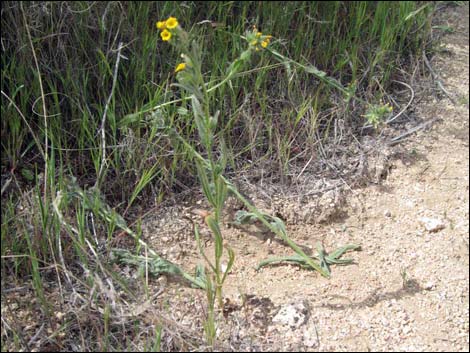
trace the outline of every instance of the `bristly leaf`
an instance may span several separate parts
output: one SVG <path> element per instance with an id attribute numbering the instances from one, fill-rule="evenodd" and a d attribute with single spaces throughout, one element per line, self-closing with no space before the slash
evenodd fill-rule
<path id="1" fill-rule="evenodd" d="M 346 265 L 354 263 L 353 259 L 339 259 L 345 252 L 355 250 L 360 250 L 362 246 L 354 244 L 349 244 L 345 246 L 339 248 L 330 254 L 327 254 L 324 250 L 320 243 L 318 246 L 318 254 L 314 257 L 320 261 L 322 269 L 329 271 L 329 265 Z M 312 269 L 306 261 L 304 257 L 297 254 L 294 255 L 281 257 L 271 258 L 260 262 L 256 268 L 257 271 L 262 267 L 266 266 L 270 264 L 275 264 L 283 262 L 290 262 L 295 263 L 306 269 Z"/>
<path id="2" fill-rule="evenodd" d="M 217 200 L 216 208 L 217 212 L 217 216 L 220 216 L 221 213 L 228 193 L 227 187 L 225 182 L 222 178 L 218 177 L 216 181 L 216 192 L 215 192 Z"/>
<path id="3" fill-rule="evenodd" d="M 194 94 L 191 99 L 194 117 L 199 134 L 203 145 L 209 147 L 212 143 L 212 137 L 211 139 L 212 134 L 209 127 L 209 123 L 206 118 L 202 109 L 201 104 Z"/>
<path id="4" fill-rule="evenodd" d="M 227 249 L 229 256 L 229 261 L 227 265 L 227 267 L 225 271 L 221 282 L 223 283 L 224 282 L 226 277 L 230 271 L 234 263 L 235 258 L 235 254 L 232 248 L 228 247 L 225 249 Z"/>
<path id="5" fill-rule="evenodd" d="M 223 240 L 219 225 L 214 216 L 214 215 L 211 214 L 205 218 L 205 221 L 208 226 L 214 235 L 215 241 L 215 252 L 216 262 L 221 258 L 223 251 Z"/>
<path id="6" fill-rule="evenodd" d="M 200 180 L 201 184 L 204 194 L 208 200 L 211 205 L 214 206 L 217 204 L 217 200 L 215 199 L 212 191 L 210 185 L 206 170 L 202 164 L 197 160 L 195 160 L 196 167 L 198 172 L 198 176 Z"/>

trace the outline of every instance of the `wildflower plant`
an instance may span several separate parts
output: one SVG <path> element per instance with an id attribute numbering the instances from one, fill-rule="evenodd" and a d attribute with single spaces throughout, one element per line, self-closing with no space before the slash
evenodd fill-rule
<path id="1" fill-rule="evenodd" d="M 222 285 L 234 261 L 234 252 L 228 247 L 229 262 L 226 270 L 222 274 L 221 261 L 223 250 L 223 241 L 220 229 L 221 214 L 229 191 L 243 202 L 252 215 L 257 218 L 272 231 L 288 243 L 305 262 L 311 268 L 320 272 L 323 276 L 328 277 L 328 273 L 309 257 L 288 237 L 284 223 L 278 218 L 263 214 L 247 201 L 223 175 L 227 161 L 227 154 L 223 139 L 219 137 L 215 146 L 216 130 L 219 120 L 220 111 L 212 113 L 210 103 L 210 94 L 218 87 L 228 82 L 250 61 L 252 52 L 264 50 L 268 51 L 287 65 L 295 64 L 342 91 L 350 99 L 352 94 L 350 89 L 344 88 L 340 83 L 314 67 L 303 65 L 292 60 L 269 48 L 272 36 L 264 34 L 254 27 L 246 32 L 244 38 L 247 43 L 246 49 L 229 65 L 222 81 L 210 88 L 205 81 L 201 66 L 202 50 L 197 40 L 191 40 L 190 36 L 179 24 L 176 18 L 171 17 L 164 21 L 159 21 L 156 25 L 163 40 L 176 47 L 180 54 L 182 61 L 175 66 L 175 72 L 178 83 L 172 84 L 180 88 L 188 94 L 192 109 L 192 113 L 205 156 L 196 151 L 195 147 L 173 130 L 172 134 L 182 142 L 193 155 L 203 192 L 212 208 L 212 212 L 205 218 L 205 223 L 214 234 L 215 242 L 215 259 L 213 263 L 204 255 L 214 273 L 215 293 L 220 306 L 222 306 Z M 199 230 L 195 227 L 196 238 L 199 239 Z M 170 34 L 162 35 L 167 30 Z M 219 150 L 218 156 L 213 152 Z"/>
<path id="2" fill-rule="evenodd" d="M 258 51 L 263 48 L 267 48 L 267 47 L 270 43 L 271 38 L 273 37 L 270 35 L 263 35 L 261 31 L 260 33 L 257 29 L 254 25 L 252 31 L 248 31 L 246 35 L 246 39 L 250 45 L 254 50 Z"/>
<path id="3" fill-rule="evenodd" d="M 377 128 L 379 124 L 383 121 L 385 116 L 389 115 L 393 110 L 389 103 L 385 104 L 381 103 L 382 104 L 374 105 L 370 104 L 367 113 L 363 115 L 367 120 L 370 124 L 374 126 L 374 128 Z"/>
<path id="4" fill-rule="evenodd" d="M 227 162 L 226 153 L 222 152 L 218 158 L 213 153 L 215 137 L 215 132 L 218 121 L 219 112 L 211 114 L 209 103 L 210 98 L 202 72 L 201 63 L 202 52 L 198 42 L 190 40 L 189 34 L 182 29 L 175 18 L 171 17 L 165 21 L 157 21 L 157 28 L 161 30 L 161 39 L 175 46 L 180 53 L 182 61 L 177 64 L 174 70 L 178 83 L 173 84 L 189 94 L 192 110 L 192 114 L 196 124 L 199 137 L 208 159 L 196 160 L 196 165 L 199 178 L 204 194 L 212 208 L 212 212 L 203 220 L 214 235 L 215 243 L 214 261 L 210 260 L 204 253 L 199 237 L 199 231 L 196 224 L 194 231 L 201 253 L 213 272 L 214 293 L 208 293 L 211 313 L 214 308 L 214 302 L 216 298 L 220 307 L 222 307 L 222 285 L 233 264 L 235 256 L 232 249 L 227 248 L 229 260 L 225 271 L 222 271 L 221 262 L 224 250 L 223 245 L 223 240 L 220 228 L 221 215 L 228 192 L 227 185 L 222 175 Z M 167 30 L 170 34 L 170 38 L 166 41 L 163 34 Z M 207 287 L 212 288 L 212 280 L 207 278 Z M 224 151 L 223 140 L 219 144 Z M 195 151 L 194 147 L 190 145 L 190 149 Z M 213 329 L 208 331 L 214 333 Z"/>
<path id="5" fill-rule="evenodd" d="M 195 237 L 202 256 L 208 264 L 212 272 L 212 277 L 206 276 L 206 287 L 209 304 L 209 317 L 207 321 L 206 333 L 212 342 L 215 334 L 213 315 L 216 300 L 220 309 L 223 309 L 222 290 L 223 284 L 234 262 L 235 256 L 234 252 L 230 247 L 226 247 L 228 255 L 228 263 L 224 271 L 221 262 L 224 251 L 223 240 L 220 225 L 224 204 L 229 192 L 242 201 L 249 212 L 249 219 L 256 218 L 269 229 L 283 239 L 296 253 L 295 260 L 304 264 L 306 268 L 314 269 L 324 276 L 329 277 L 330 273 L 328 269 L 304 253 L 288 236 L 286 228 L 281 219 L 262 213 L 244 197 L 238 191 L 223 175 L 227 162 L 228 153 L 222 137 L 216 134 L 220 113 L 219 109 L 214 112 L 210 104 L 212 92 L 219 87 L 230 82 L 233 77 L 242 70 L 243 66 L 249 62 L 253 52 L 267 51 L 288 68 L 295 65 L 314 75 L 321 80 L 343 92 L 348 100 L 354 98 L 353 87 L 345 88 L 337 81 L 311 65 L 303 65 L 288 58 L 270 48 L 272 36 L 264 34 L 254 27 L 246 32 L 244 38 L 247 43 L 246 49 L 228 65 L 225 75 L 219 83 L 211 86 L 205 81 L 202 71 L 202 48 L 196 40 L 192 40 L 189 34 L 179 24 L 176 18 L 171 17 L 166 20 L 157 22 L 156 26 L 160 31 L 160 36 L 162 40 L 174 46 L 180 54 L 181 60 L 175 67 L 174 72 L 178 82 L 173 84 L 187 94 L 181 101 L 190 100 L 193 115 L 203 152 L 199 152 L 191 143 L 180 135 L 175 129 L 169 128 L 170 135 L 180 141 L 193 156 L 202 190 L 212 209 L 210 213 L 203 220 L 214 235 L 215 245 L 214 260 L 207 258 L 202 246 L 197 225 L 194 226 Z"/>

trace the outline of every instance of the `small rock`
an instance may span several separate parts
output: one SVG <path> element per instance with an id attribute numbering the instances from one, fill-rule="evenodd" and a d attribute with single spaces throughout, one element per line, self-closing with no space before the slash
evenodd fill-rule
<path id="1" fill-rule="evenodd" d="M 317 346 L 318 346 L 318 340 L 317 335 L 314 329 L 313 328 L 309 328 L 311 329 L 306 330 L 303 335 L 303 343 L 306 347 L 313 348 Z"/>
<path id="2" fill-rule="evenodd" d="M 407 200 L 406 202 L 405 200 L 405 205 L 409 208 L 414 208 L 415 206 L 415 202 L 412 200 Z"/>
<path id="3" fill-rule="evenodd" d="M 168 282 L 168 280 L 166 276 L 164 275 L 160 275 L 157 280 L 158 283 L 161 288 L 166 287 L 166 286 Z"/>
<path id="4" fill-rule="evenodd" d="M 419 220 L 424 226 L 427 231 L 430 232 L 436 232 L 440 230 L 445 228 L 445 224 L 442 220 L 434 218 L 425 217 L 421 217 Z"/>
<path id="5" fill-rule="evenodd" d="M 308 320 L 310 313 L 307 301 L 300 301 L 302 302 L 292 303 L 282 306 L 278 313 L 274 317 L 272 321 L 274 323 L 288 326 L 292 329 L 296 329 L 305 324 Z"/>
<path id="6" fill-rule="evenodd" d="M 407 325 L 408 326 L 404 326 L 402 329 L 402 332 L 406 335 L 408 335 L 412 331 L 411 327 Z"/>
<path id="7" fill-rule="evenodd" d="M 386 210 L 384 213 L 384 216 L 387 217 L 391 217 L 391 211 L 390 210 Z"/>
<path id="8" fill-rule="evenodd" d="M 432 290 L 436 286 L 434 282 L 430 281 L 429 281 L 424 285 L 424 289 L 427 290 Z"/>

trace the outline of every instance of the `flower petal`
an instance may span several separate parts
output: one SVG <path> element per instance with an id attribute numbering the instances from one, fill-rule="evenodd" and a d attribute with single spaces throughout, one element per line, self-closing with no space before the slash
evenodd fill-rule
<path id="1" fill-rule="evenodd" d="M 172 35 L 171 32 L 170 32 L 166 29 L 164 29 L 160 34 L 161 37 L 163 41 L 169 41 Z"/>
<path id="2" fill-rule="evenodd" d="M 170 17 L 166 20 L 166 24 L 167 28 L 172 29 L 176 28 L 178 26 L 178 22 L 176 18 L 174 17 Z"/>

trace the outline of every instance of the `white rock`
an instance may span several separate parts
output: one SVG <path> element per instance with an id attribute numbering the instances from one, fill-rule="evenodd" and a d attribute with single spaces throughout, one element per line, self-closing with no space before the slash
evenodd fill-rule
<path id="1" fill-rule="evenodd" d="M 421 217 L 419 220 L 424 226 L 427 231 L 430 232 L 436 232 L 440 230 L 445 228 L 445 224 L 441 219 L 425 217 Z"/>
<path id="2" fill-rule="evenodd" d="M 429 281 L 424 285 L 424 289 L 427 290 L 432 290 L 436 286 L 434 282 L 433 281 Z"/>
<path id="3" fill-rule="evenodd" d="M 404 326 L 402 330 L 405 335 L 407 335 L 412 332 L 412 329 L 407 325 L 408 326 Z"/>
<path id="4" fill-rule="evenodd" d="M 298 328 L 306 323 L 309 317 L 310 311 L 308 305 L 305 301 L 300 301 L 302 302 L 292 303 L 282 306 L 278 313 L 274 317 L 272 321 L 274 323 L 288 326 L 293 329 Z"/>
<path id="5" fill-rule="evenodd" d="M 314 328 L 313 327 L 306 330 L 303 335 L 303 344 L 307 347 L 312 348 L 317 346 L 319 342 L 318 343 L 317 333 L 316 333 Z"/>

